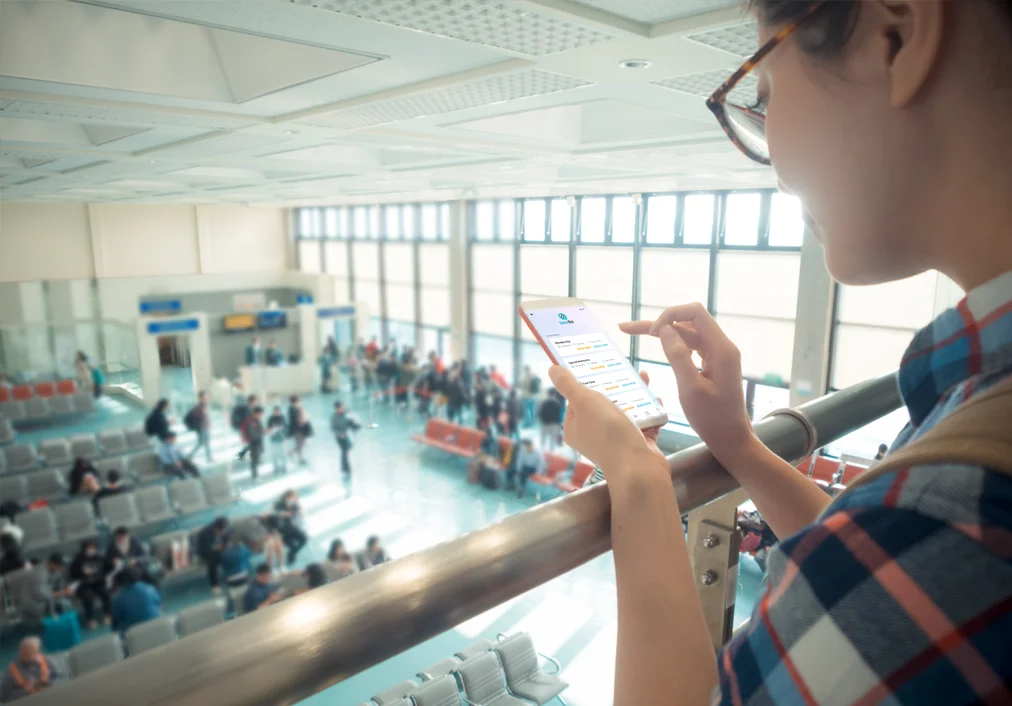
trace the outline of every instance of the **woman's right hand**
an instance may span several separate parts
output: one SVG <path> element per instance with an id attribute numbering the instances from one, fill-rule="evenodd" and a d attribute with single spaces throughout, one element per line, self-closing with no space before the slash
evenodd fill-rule
<path id="1" fill-rule="evenodd" d="M 656 336 L 660 339 L 665 355 L 675 374 L 681 406 L 690 424 L 720 463 L 731 472 L 750 454 L 758 440 L 755 436 L 747 413 L 743 388 L 740 353 L 701 303 L 668 307 L 655 321 L 638 321 L 621 324 L 620 329 L 627 334 Z M 694 350 L 702 359 L 702 370 L 698 370 L 691 356 Z"/>

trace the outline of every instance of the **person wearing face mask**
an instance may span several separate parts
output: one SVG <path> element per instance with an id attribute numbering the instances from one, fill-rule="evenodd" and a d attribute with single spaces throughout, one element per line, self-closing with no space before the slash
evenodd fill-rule
<path id="1" fill-rule="evenodd" d="M 642 433 L 609 399 L 581 385 L 567 369 L 552 367 L 551 380 L 569 401 L 565 441 L 595 463 L 607 478 L 619 609 L 613 704 L 913 704 L 1012 703 L 1012 672 L 1008 636 L 1012 620 L 1012 579 L 1008 537 L 1012 536 L 1012 426 L 1007 409 L 1012 389 L 1012 151 L 1007 122 L 1012 112 L 1012 3 L 1007 0 L 753 0 L 761 49 L 706 102 L 738 149 L 756 162 L 773 165 L 784 189 L 797 195 L 805 208 L 810 232 L 822 245 L 830 274 L 845 285 L 878 284 L 938 269 L 968 294 L 914 337 L 899 366 L 898 385 L 911 420 L 880 462 L 835 500 L 764 446 L 754 432 L 745 409 L 740 352 L 702 304 L 672 305 L 655 320 L 623 323 L 625 334 L 657 337 L 674 372 L 682 411 L 713 456 L 743 487 L 780 542 L 768 554 L 769 585 L 750 622 L 715 656 L 699 600 L 668 462 L 653 443 L 657 431 Z M 759 101 L 749 108 L 733 103 L 746 75 L 757 79 Z"/>
<path id="2" fill-rule="evenodd" d="M 105 625 L 111 624 L 111 598 L 106 585 L 107 571 L 108 567 L 94 540 L 85 540 L 72 561 L 69 571 L 69 579 L 76 584 L 75 594 L 82 605 L 88 627 L 93 630 L 98 627 L 95 605 L 96 600 L 101 603 Z"/>

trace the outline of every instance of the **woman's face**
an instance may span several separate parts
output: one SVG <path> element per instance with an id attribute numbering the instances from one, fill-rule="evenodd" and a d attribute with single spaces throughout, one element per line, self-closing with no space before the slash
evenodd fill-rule
<path id="1" fill-rule="evenodd" d="M 816 238 L 824 247 L 829 270 L 836 279 L 848 284 L 868 284 L 910 276 L 929 267 L 916 243 L 917 227 L 913 227 L 912 212 L 916 212 L 919 176 L 926 173 L 924 137 L 908 110 L 892 107 L 889 40 L 876 23 L 876 4 L 864 3 L 853 34 L 840 56 L 816 60 L 803 52 L 797 35 L 791 36 L 756 67 L 760 93 L 767 105 L 767 134 L 771 156 L 782 189 L 801 198 Z M 777 28 L 760 28 L 760 43 L 767 41 Z"/>

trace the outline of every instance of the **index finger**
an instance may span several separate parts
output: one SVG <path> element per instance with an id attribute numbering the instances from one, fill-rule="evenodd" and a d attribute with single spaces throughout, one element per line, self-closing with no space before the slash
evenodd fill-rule
<path id="1" fill-rule="evenodd" d="M 654 323 L 651 333 L 656 336 L 661 326 L 677 323 L 690 323 L 699 335 L 705 340 L 711 340 L 715 338 L 727 340 L 726 335 L 707 310 L 700 302 L 673 306 L 665 309 Z"/>

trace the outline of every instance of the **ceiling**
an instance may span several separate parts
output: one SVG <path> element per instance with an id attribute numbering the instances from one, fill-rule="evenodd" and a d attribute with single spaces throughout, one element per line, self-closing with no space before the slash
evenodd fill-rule
<path id="1" fill-rule="evenodd" d="M 734 0 L 0 0 L 0 196 L 3 200 L 240 203 L 283 205 L 774 186 L 773 173 L 737 154 L 705 107 L 704 98 L 756 48 L 756 31 Z M 650 61 L 647 68 L 623 68 L 621 62 L 632 59 Z"/>

